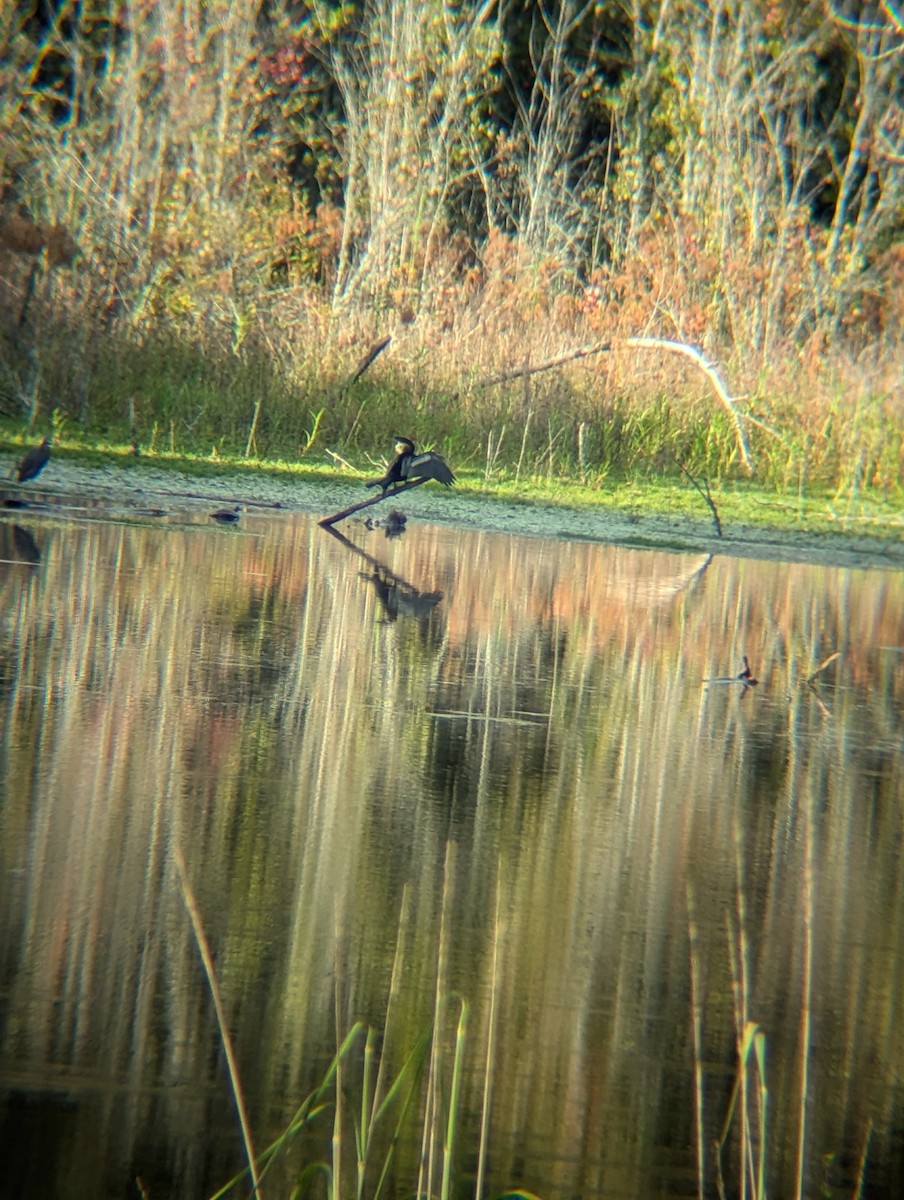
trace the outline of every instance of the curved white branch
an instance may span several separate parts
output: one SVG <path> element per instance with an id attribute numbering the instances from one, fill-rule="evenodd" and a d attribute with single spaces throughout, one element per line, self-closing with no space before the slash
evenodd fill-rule
<path id="1" fill-rule="evenodd" d="M 753 461 L 741 416 L 716 366 L 706 358 L 700 349 L 685 343 L 652 337 L 630 337 L 625 340 L 624 345 L 645 349 L 658 349 L 678 354 L 691 360 L 708 378 L 720 401 L 732 417 L 736 430 L 739 450 L 745 466 L 749 471 L 753 471 Z"/>
<path id="2" fill-rule="evenodd" d="M 601 343 L 591 346 L 582 347 L 536 365 L 527 365 L 484 380 L 478 386 L 492 386 L 552 369 L 589 356 L 609 352 L 623 345 L 636 348 L 664 350 L 688 358 L 706 375 L 722 404 L 732 417 L 736 430 L 738 447 L 744 464 L 748 471 L 752 472 L 754 467 L 752 455 L 742 421 L 743 416 L 737 408 L 715 364 L 707 360 L 700 348 L 681 342 L 653 337 L 628 337 L 622 341 Z"/>

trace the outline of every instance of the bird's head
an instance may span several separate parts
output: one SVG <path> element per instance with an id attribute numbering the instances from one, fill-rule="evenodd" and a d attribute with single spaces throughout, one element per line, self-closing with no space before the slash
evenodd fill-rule
<path id="1" fill-rule="evenodd" d="M 399 455 L 409 453 L 414 455 L 415 449 L 415 443 L 408 438 L 400 435 L 395 435 L 395 452 Z"/>

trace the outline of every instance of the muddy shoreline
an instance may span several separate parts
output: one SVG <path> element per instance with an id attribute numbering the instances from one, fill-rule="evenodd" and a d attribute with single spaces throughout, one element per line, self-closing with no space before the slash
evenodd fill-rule
<path id="1" fill-rule="evenodd" d="M 897 529 L 888 529 L 888 536 L 780 530 L 748 525 L 727 524 L 719 538 L 710 519 L 695 519 L 682 514 L 634 515 L 604 509 L 576 509 L 544 504 L 514 504 L 508 500 L 471 497 L 431 485 L 408 492 L 397 503 L 411 522 L 425 522 L 525 536 L 588 541 L 632 547 L 728 555 L 749 558 L 869 569 L 904 570 L 904 540 Z M 238 504 L 260 512 L 303 512 L 327 517 L 367 497 L 358 482 L 341 480 L 319 482 L 259 473 L 230 473 L 204 478 L 149 466 L 88 466 L 57 460 L 34 484 L 6 489 L 7 497 L 23 499 L 30 507 L 18 510 L 22 516 L 90 504 L 95 514 L 108 505 L 111 519 L 141 519 L 144 509 L 170 513 L 202 511 L 207 505 Z M 389 501 L 348 518 L 339 528 L 385 514 L 393 504 Z"/>

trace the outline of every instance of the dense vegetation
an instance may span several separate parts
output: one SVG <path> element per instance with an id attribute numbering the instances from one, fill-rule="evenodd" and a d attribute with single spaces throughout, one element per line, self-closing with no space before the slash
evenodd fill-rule
<path id="1" fill-rule="evenodd" d="M 0 290 L 0 404 L 9 419 L 131 437 L 143 446 L 291 458 L 322 449 L 360 459 L 398 429 L 485 469 L 580 473 L 587 482 L 684 463 L 714 479 L 740 468 L 737 431 L 704 375 L 684 360 L 625 344 L 628 337 L 653 336 L 700 346 L 738 398 L 760 479 L 780 487 L 876 488 L 896 496 L 902 487 L 904 284 L 904 31 L 894 6 L 838 0 L 745 0 L 715 7 L 690 0 L 548 0 L 298 2 L 18 0 L 0 13 Z M 613 348 L 494 385 L 493 378 L 604 343 Z M 391 333 L 394 340 L 354 385 L 348 383 L 370 344 Z"/>

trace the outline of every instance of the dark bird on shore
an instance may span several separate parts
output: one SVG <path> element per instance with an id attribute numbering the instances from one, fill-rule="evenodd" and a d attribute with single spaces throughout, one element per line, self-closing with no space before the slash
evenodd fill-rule
<path id="1" fill-rule="evenodd" d="M 210 514 L 211 518 L 221 524 L 232 524 L 238 522 L 240 513 L 240 506 L 236 506 L 232 508 L 226 508 L 218 510 Z"/>
<path id="2" fill-rule="evenodd" d="M 16 465 L 15 472 L 17 480 L 21 483 L 34 478 L 44 469 L 50 457 L 50 444 L 49 439 L 45 437 L 39 446 L 30 448 Z"/>
<path id="3" fill-rule="evenodd" d="M 416 453 L 415 443 L 406 437 L 395 435 L 395 446 L 396 456 L 390 465 L 385 475 L 380 479 L 367 482 L 366 487 L 381 487 L 384 498 L 390 487 L 397 487 L 408 481 L 434 479 L 450 487 L 455 481 L 455 476 L 441 455 L 434 452 Z"/>

